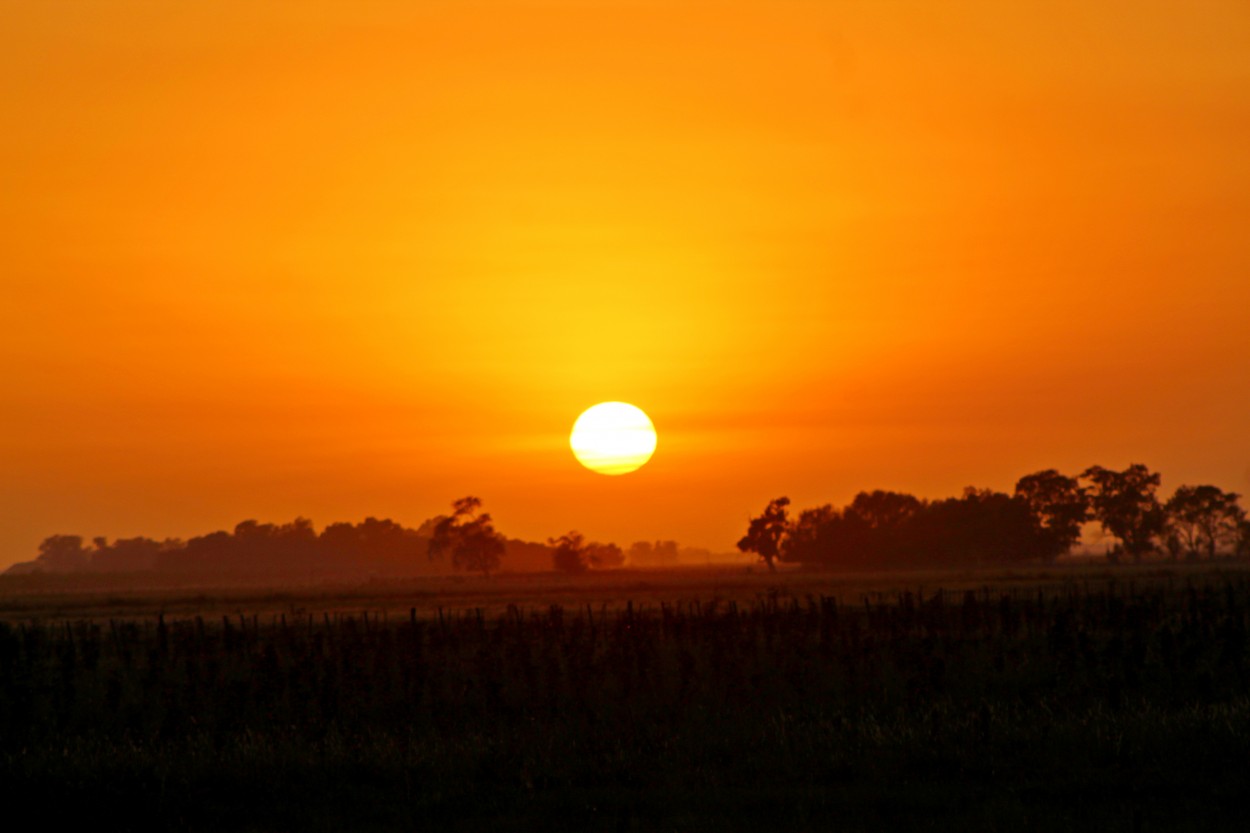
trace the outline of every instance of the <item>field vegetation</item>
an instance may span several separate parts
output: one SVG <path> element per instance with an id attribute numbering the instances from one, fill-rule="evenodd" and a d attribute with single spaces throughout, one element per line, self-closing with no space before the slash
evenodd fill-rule
<path id="1" fill-rule="evenodd" d="M 88 819 L 109 829 L 389 829 L 429 825 L 457 829 L 521 828 L 558 821 L 564 829 L 1004 829 L 1240 829 L 1250 714 L 1247 686 L 1250 572 L 1231 564 L 841 576 L 803 572 L 690 571 L 436 579 L 353 587 L 173 589 L 145 593 L 5 585 L 0 638 L 0 787 L 9 806 L 38 807 L 46 823 Z"/>

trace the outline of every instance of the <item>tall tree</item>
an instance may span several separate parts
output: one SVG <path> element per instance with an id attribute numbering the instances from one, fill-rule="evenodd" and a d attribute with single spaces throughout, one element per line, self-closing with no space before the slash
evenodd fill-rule
<path id="1" fill-rule="evenodd" d="M 1155 548 L 1154 540 L 1164 531 L 1166 515 L 1156 496 L 1161 477 L 1141 464 L 1133 464 L 1123 471 L 1113 471 L 1097 465 L 1088 469 L 1080 476 L 1091 483 L 1088 489 L 1093 515 L 1107 532 L 1119 539 L 1125 553 L 1137 561 Z"/>
<path id="2" fill-rule="evenodd" d="M 453 502 L 453 515 L 440 518 L 436 523 L 427 550 L 430 558 L 441 558 L 447 551 L 451 553 L 453 566 L 459 569 L 481 571 L 485 577 L 498 568 L 505 549 L 504 538 L 494 529 L 489 513 L 476 514 L 482 503 L 477 497 L 464 497 Z"/>
<path id="3" fill-rule="evenodd" d="M 605 543 L 592 542 L 586 545 L 586 556 L 589 566 L 596 569 L 609 569 L 621 567 L 624 563 L 625 557 L 621 547 L 614 543 Z"/>
<path id="4" fill-rule="evenodd" d="M 918 564 L 969 565 L 1002 564 L 1032 560 L 1044 555 L 1043 539 L 1027 504 L 1022 498 L 991 490 L 967 487 L 961 497 L 928 502 L 905 527 L 900 555 L 904 563 Z"/>
<path id="5" fill-rule="evenodd" d="M 85 569 L 90 564 L 90 551 L 83 547 L 83 537 L 76 535 L 52 535 L 41 542 L 38 549 L 39 555 L 35 563 L 36 569 L 40 571 L 59 572 L 72 572 Z"/>
<path id="6" fill-rule="evenodd" d="M 547 544 L 553 548 L 553 565 L 556 570 L 570 574 L 577 574 L 584 573 L 588 567 L 587 548 L 583 536 L 578 531 L 572 531 L 556 538 L 549 538 Z"/>
<path id="7" fill-rule="evenodd" d="M 655 566 L 673 566 L 677 565 L 679 558 L 679 546 L 676 540 L 656 540 L 653 544 L 651 550 L 652 559 Z"/>
<path id="8" fill-rule="evenodd" d="M 857 515 L 867 522 L 870 527 L 877 530 L 892 529 L 899 529 L 925 506 L 921 500 L 910 494 L 879 490 L 868 492 L 859 492 L 846 510 Z"/>
<path id="9" fill-rule="evenodd" d="M 747 534 L 737 542 L 737 548 L 743 552 L 753 552 L 759 555 L 771 572 L 776 572 L 775 561 L 780 554 L 782 542 L 788 530 L 788 519 L 786 507 L 791 503 L 788 497 L 781 497 L 771 501 L 761 516 L 750 520 Z"/>
<path id="10" fill-rule="evenodd" d="M 1077 479 L 1065 476 L 1052 468 L 1020 477 L 1015 486 L 1015 496 L 1026 503 L 1036 525 L 1045 561 L 1052 561 L 1059 556 L 1067 554 L 1080 537 L 1082 524 L 1090 518 L 1089 498 Z"/>
<path id="11" fill-rule="evenodd" d="M 1224 491 L 1212 485 L 1180 486 L 1165 505 L 1168 525 L 1189 558 L 1196 559 L 1202 551 L 1209 558 L 1214 558 L 1221 546 L 1236 551 L 1241 523 L 1245 520 L 1245 512 L 1238 504 L 1239 495 Z"/>
<path id="12" fill-rule="evenodd" d="M 790 527 L 783 544 L 780 559 L 787 562 L 830 565 L 844 559 L 846 547 L 842 546 L 845 539 L 842 513 L 830 504 L 802 510 Z"/>
<path id="13" fill-rule="evenodd" d="M 926 509 L 927 503 L 910 494 L 881 490 L 858 493 L 843 512 L 843 530 L 848 546 L 856 552 L 855 559 L 863 565 L 882 566 L 914 561 L 917 557 L 916 547 L 909 541 L 909 529 Z"/>
<path id="14" fill-rule="evenodd" d="M 152 539 L 141 537 L 117 540 L 110 546 L 104 537 L 93 538 L 94 550 L 91 556 L 91 570 L 96 571 L 138 571 L 152 569 L 156 566 L 161 552 L 167 549 L 169 542 L 164 544 Z"/>

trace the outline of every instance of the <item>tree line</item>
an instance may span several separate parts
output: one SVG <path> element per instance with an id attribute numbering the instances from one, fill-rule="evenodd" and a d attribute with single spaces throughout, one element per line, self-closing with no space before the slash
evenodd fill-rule
<path id="1" fill-rule="evenodd" d="M 490 574 L 504 567 L 516 571 L 556 570 L 577 575 L 590 570 L 619 568 L 627 562 L 637 566 L 677 565 L 680 550 L 676 541 L 636 542 L 626 551 L 616 544 L 589 541 L 575 531 L 537 543 L 508 538 L 496 529 L 489 513 L 481 512 L 482 500 L 471 496 L 453 501 L 451 514 L 430 518 L 414 530 L 389 519 L 369 517 L 360 523 L 334 522 L 317 533 L 311 521 L 301 517 L 283 525 L 245 520 L 229 531 L 221 530 L 188 539 L 135 537 L 112 540 L 97 536 L 87 545 L 81 535 L 54 534 L 40 542 L 37 559 L 10 567 L 9 573 L 120 573 L 143 572 L 204 576 L 225 574 L 308 577 L 375 575 L 394 576 L 441 573 L 451 570 Z"/>
<path id="2" fill-rule="evenodd" d="M 760 516 L 750 519 L 747 531 L 737 545 L 741 551 L 756 554 L 772 571 L 779 562 L 852 569 L 969 566 L 1039 561 L 1047 564 L 1072 551 L 1086 522 L 1095 521 L 1117 542 L 1105 554 L 1114 563 L 1126 559 L 1136 562 L 1160 553 L 1173 560 L 1213 559 L 1219 556 L 1250 556 L 1250 524 L 1236 494 L 1208 485 L 1181 485 L 1166 502 L 1159 499 L 1160 474 L 1139 463 L 1120 471 L 1093 465 L 1075 478 L 1050 469 L 1020 477 L 1012 494 L 968 487 L 961 496 L 931 501 L 892 491 L 859 492 L 847 507 L 837 508 L 829 504 L 791 513 L 788 497 L 772 500 Z"/>
<path id="3" fill-rule="evenodd" d="M 419 529 L 409 529 L 391 520 L 370 517 L 359 523 L 332 523 L 317 533 L 311 521 L 303 517 L 281 524 L 243 520 L 230 531 L 221 530 L 183 540 L 175 538 L 159 540 L 143 536 L 113 540 L 98 536 L 86 545 L 81 535 L 53 534 L 40 543 L 36 560 L 15 566 L 10 572 L 156 572 L 186 574 L 282 574 L 389 573 L 402 565 L 424 564 L 429 533 L 425 525 Z"/>

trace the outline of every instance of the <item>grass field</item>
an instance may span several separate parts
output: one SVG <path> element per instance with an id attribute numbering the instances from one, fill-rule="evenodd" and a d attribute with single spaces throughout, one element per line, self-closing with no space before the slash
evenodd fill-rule
<path id="1" fill-rule="evenodd" d="M 723 570 L 424 580 L 344 587 L 60 588 L 35 580 L 0 587 L 0 792 L 8 805 L 36 806 L 47 823 L 88 820 L 105 829 L 373 830 L 431 826 L 459 829 L 758 829 L 1241 829 L 1244 783 L 1250 771 L 1250 572 L 1225 567 L 1061 568 L 1026 571 L 839 576 Z"/>
<path id="2" fill-rule="evenodd" d="M 507 573 L 486 578 L 468 575 L 376 580 L 350 583 L 269 581 L 253 577 L 208 584 L 146 574 L 50 575 L 0 576 L 0 621 L 96 620 L 235 615 L 260 616 L 319 614 L 408 616 L 414 608 L 419 618 L 435 618 L 440 609 L 449 612 L 479 609 L 494 617 L 511 607 L 542 608 L 555 604 L 571 609 L 615 610 L 633 606 L 720 601 L 747 604 L 769 595 L 834 597 L 845 606 L 865 599 L 880 603 L 907 592 L 927 596 L 968 590 L 1067 592 L 1100 588 L 1111 582 L 1123 587 L 1145 582 L 1203 582 L 1207 576 L 1225 577 L 1250 576 L 1250 565 L 1231 562 L 1219 566 L 1155 564 L 1111 567 L 1103 564 L 1078 564 L 1031 568 L 854 573 L 815 572 L 786 568 L 772 575 L 761 566 L 747 568 L 718 566 L 596 572 L 573 576 L 551 573 Z"/>

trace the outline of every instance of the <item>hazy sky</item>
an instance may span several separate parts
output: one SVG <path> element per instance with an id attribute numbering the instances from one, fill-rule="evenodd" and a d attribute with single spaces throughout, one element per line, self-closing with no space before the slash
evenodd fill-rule
<path id="1" fill-rule="evenodd" d="M 1008 490 L 1021 473 L 1143 462 L 1164 473 L 1164 494 L 1184 482 L 1250 490 L 1250 4 L 1231 2 L 529 2 L 0 2 L 0 567 L 30 557 L 47 534 L 189 536 L 250 519 L 329 522 L 377 515 L 415 526 L 464 494 L 478 494 L 505 534 L 539 540 L 575 528 L 600 541 L 666 538 L 727 550 L 770 498 L 786 493 L 800 506 L 847 501 L 861 488 L 891 488 L 939 498 L 972 484 Z M 601 400 L 628 400 L 649 412 L 660 434 L 655 458 L 637 473 L 611 479 L 585 470 L 571 456 L 566 436 L 579 411 Z"/>

